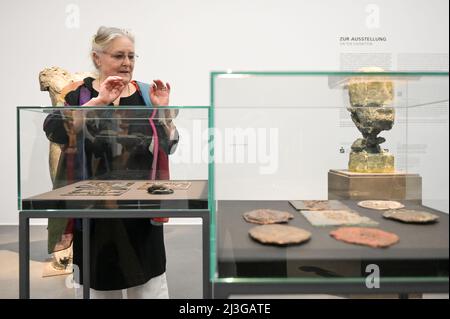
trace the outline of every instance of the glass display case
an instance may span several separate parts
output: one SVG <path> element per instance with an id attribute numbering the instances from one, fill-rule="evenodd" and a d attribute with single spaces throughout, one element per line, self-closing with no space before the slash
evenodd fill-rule
<path id="1" fill-rule="evenodd" d="M 149 108 L 145 106 L 115 107 L 17 107 L 18 169 L 18 208 L 20 212 L 20 298 L 29 298 L 29 220 L 35 218 L 49 218 L 48 252 L 60 250 L 64 244 L 73 242 L 75 254 L 75 233 L 81 234 L 78 255 L 82 254 L 84 298 L 88 298 L 92 267 L 89 258 L 96 253 L 97 246 L 90 244 L 93 227 L 101 228 L 98 219 L 146 219 L 145 223 L 152 224 L 152 237 L 168 218 L 201 218 L 203 242 L 203 293 L 206 298 L 210 295 L 209 282 L 209 231 L 210 221 L 208 175 L 208 153 L 205 160 L 196 151 L 209 143 L 207 133 L 210 108 L 205 106 Z M 109 226 L 105 230 L 114 231 Z M 138 226 L 136 232 L 142 232 Z"/>
<path id="2" fill-rule="evenodd" d="M 411 293 L 448 292 L 449 221 L 449 110 L 448 73 L 398 73 L 370 69 L 358 72 L 211 72 L 211 103 L 214 113 L 210 126 L 213 130 L 211 135 L 210 194 L 215 203 L 212 207 L 211 277 L 214 297 L 226 297 L 233 294 L 377 294 L 395 293 L 404 296 Z"/>

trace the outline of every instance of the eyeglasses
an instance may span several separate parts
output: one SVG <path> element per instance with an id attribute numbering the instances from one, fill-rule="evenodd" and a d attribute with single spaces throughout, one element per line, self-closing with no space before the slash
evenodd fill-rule
<path id="1" fill-rule="evenodd" d="M 127 55 L 123 53 L 116 53 L 112 54 L 107 52 L 101 51 L 101 53 L 103 53 L 110 56 L 110 57 L 116 61 L 121 63 L 125 61 L 125 60 L 127 56 L 130 62 L 135 62 L 135 61 L 139 56 L 133 53 Z"/>

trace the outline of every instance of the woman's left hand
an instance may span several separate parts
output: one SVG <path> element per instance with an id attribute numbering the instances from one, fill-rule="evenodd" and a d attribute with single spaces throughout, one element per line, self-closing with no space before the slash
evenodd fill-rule
<path id="1" fill-rule="evenodd" d="M 153 106 L 168 106 L 169 104 L 170 87 L 169 83 L 164 84 L 161 80 L 154 80 L 154 81 L 150 87 L 150 93 L 149 91 L 151 101 Z"/>

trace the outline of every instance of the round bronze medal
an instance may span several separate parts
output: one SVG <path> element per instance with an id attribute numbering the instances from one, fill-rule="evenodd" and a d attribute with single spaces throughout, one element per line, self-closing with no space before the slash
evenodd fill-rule
<path id="1" fill-rule="evenodd" d="M 244 213 L 243 218 L 248 222 L 258 224 L 264 224 L 285 223 L 294 217 L 291 213 L 287 212 L 268 209 L 258 209 Z"/>
<path id="2" fill-rule="evenodd" d="M 262 226 L 257 226 L 250 229 L 249 232 L 250 237 L 259 242 L 266 244 L 283 245 L 294 244 L 298 244 L 307 241 L 311 238 L 311 233 L 305 230 L 296 227 L 284 225 L 260 225 Z"/>
<path id="3" fill-rule="evenodd" d="M 358 206 L 371 209 L 378 210 L 388 210 L 404 208 L 405 206 L 399 202 L 395 201 L 379 200 L 363 200 L 365 201 L 358 202 Z"/>
<path id="4" fill-rule="evenodd" d="M 399 241 L 399 237 L 395 234 L 387 232 L 377 229 L 373 228 L 357 227 L 343 227 L 333 231 L 329 234 L 337 240 L 349 243 L 355 244 L 364 245 L 376 248 L 382 248 L 391 246 Z"/>
<path id="5" fill-rule="evenodd" d="M 422 211 L 418 211 L 407 209 L 402 209 L 398 210 L 390 210 L 383 213 L 383 217 L 399 221 L 406 223 L 432 223 L 437 221 L 439 217 L 436 215 L 426 212 Z"/>

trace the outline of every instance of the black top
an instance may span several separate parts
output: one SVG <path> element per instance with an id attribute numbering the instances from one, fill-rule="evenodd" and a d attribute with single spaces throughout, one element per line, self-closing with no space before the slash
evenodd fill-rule
<path id="1" fill-rule="evenodd" d="M 91 221 L 91 288 L 98 290 L 116 290 L 144 284 L 153 277 L 160 275 L 165 272 L 166 262 L 163 232 L 163 226 L 155 226 L 151 224 L 150 219 L 100 219 Z M 85 128 L 89 134 L 77 135 L 77 149 L 84 149 L 84 154 L 77 151 L 77 156 L 84 155 L 84 161 L 76 161 L 75 173 L 77 180 L 88 179 L 115 179 L 118 175 L 123 179 L 148 179 L 152 160 L 152 155 L 148 148 L 151 142 L 152 132 L 148 119 L 152 110 L 138 110 L 149 114 L 139 114 L 131 121 L 126 121 L 130 114 L 123 116 L 125 120 L 118 123 L 115 118 L 127 112 L 137 112 L 137 110 L 121 110 L 114 111 L 106 110 L 94 110 L 91 115 L 86 114 Z M 67 144 L 69 139 L 61 119 L 61 114 L 52 114 L 46 119 L 45 130 L 47 135 L 51 141 L 61 144 Z M 82 277 L 82 233 L 79 226 L 74 229 L 74 264 L 78 266 Z M 137 91 L 129 97 L 121 98 L 119 104 L 128 106 L 145 105 L 140 93 Z M 136 139 L 119 140 L 114 134 L 107 134 L 117 128 L 117 124 L 128 127 L 128 136 L 136 136 Z M 81 85 L 75 91 L 69 92 L 66 96 L 66 102 L 70 105 L 79 105 Z M 83 85 L 90 90 L 91 98 L 98 96 L 98 92 L 92 88 L 93 78 L 86 78 Z M 127 156 L 120 156 L 127 151 Z M 87 164 L 96 163 L 95 167 Z M 115 111 L 118 114 L 108 114 Z M 158 134 L 161 138 L 164 134 Z M 80 148 L 80 139 L 82 144 Z"/>

